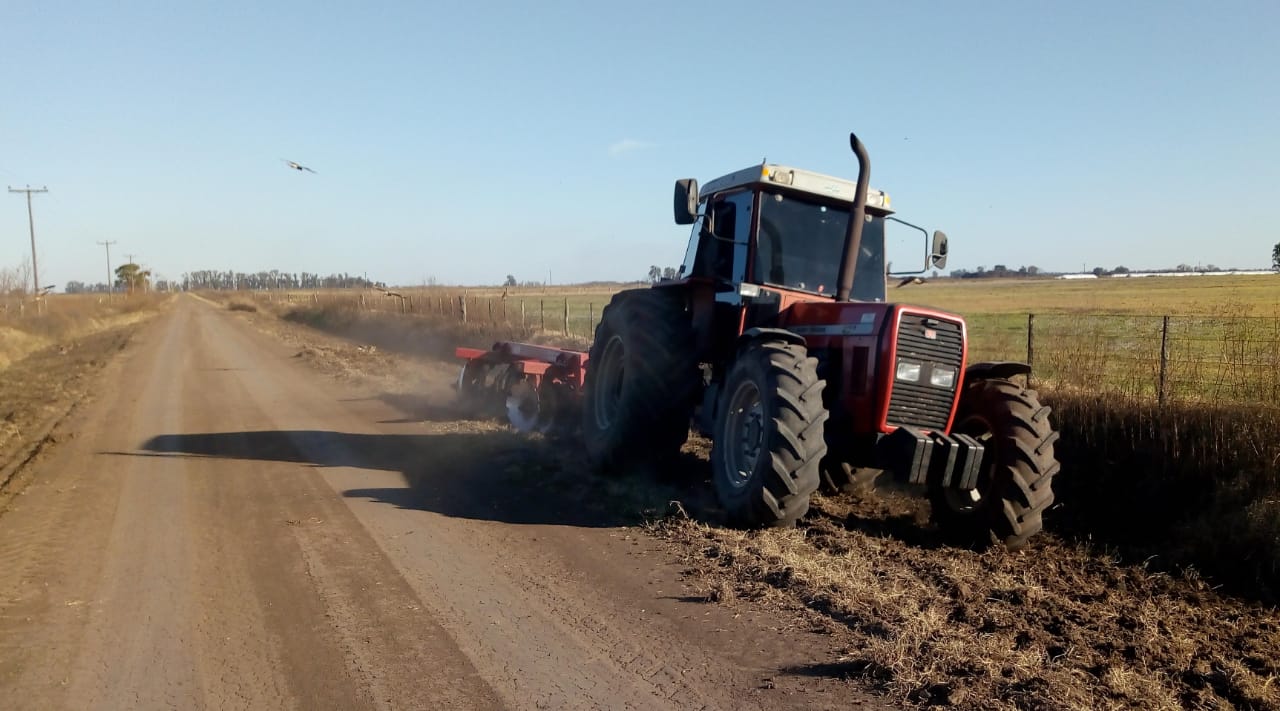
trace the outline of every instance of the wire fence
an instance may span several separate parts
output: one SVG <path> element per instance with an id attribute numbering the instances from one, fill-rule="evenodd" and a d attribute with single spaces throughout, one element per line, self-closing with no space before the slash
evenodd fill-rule
<path id="1" fill-rule="evenodd" d="M 368 293 L 316 292 L 305 294 L 294 292 L 258 294 L 257 298 L 294 303 L 329 304 L 369 311 L 440 317 L 465 323 L 512 326 L 579 339 L 591 340 L 603 309 L 610 301 L 613 292 L 591 292 L 568 294 L 498 295 L 478 295 L 451 293 Z"/>
<path id="2" fill-rule="evenodd" d="M 1084 313 L 1080 314 L 1017 314 L 969 316 L 970 360 L 1021 360 L 1032 364 L 1033 380 L 1045 386 L 1078 391 L 1170 402 L 1234 402 L 1273 405 L 1280 404 L 1280 317 L 1154 316 Z"/>
<path id="3" fill-rule="evenodd" d="M 1038 387 L 1167 402 L 1234 402 L 1280 406 L 1280 317 L 1170 315 L 1148 316 L 1105 313 L 1001 314 L 967 314 L 970 362 L 985 360 L 1016 360 L 1032 364 L 1032 380 Z M 589 341 L 612 293 L 508 295 L 477 295 L 453 293 L 363 294 L 285 292 L 274 298 L 317 303 L 342 303 L 365 310 L 439 316 L 472 323 L 515 326 Z"/>
<path id="4" fill-rule="evenodd" d="M 0 324 L 9 321 L 18 321 L 26 318 L 43 316 L 48 313 L 48 304 L 46 298 L 34 298 L 23 295 L 0 295 Z"/>

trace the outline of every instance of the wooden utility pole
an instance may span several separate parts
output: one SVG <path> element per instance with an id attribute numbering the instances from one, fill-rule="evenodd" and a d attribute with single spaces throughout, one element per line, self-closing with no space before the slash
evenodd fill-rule
<path id="1" fill-rule="evenodd" d="M 117 243 L 116 241 L 101 241 L 96 244 L 103 245 L 106 249 L 107 271 L 107 280 L 106 284 L 108 296 L 108 300 L 110 301 L 113 291 L 113 285 L 111 265 L 110 254 L 110 246 Z"/>
<path id="2" fill-rule="evenodd" d="M 32 293 L 34 298 L 39 295 L 40 286 L 39 288 L 37 257 L 35 244 L 33 215 L 31 197 L 33 193 L 44 193 L 48 192 L 47 186 L 37 189 L 33 189 L 28 184 L 25 188 L 19 189 L 8 187 L 9 192 L 14 193 L 25 193 L 26 195 L 29 218 L 29 226 L 31 243 L 32 259 L 32 272 L 33 286 Z"/>

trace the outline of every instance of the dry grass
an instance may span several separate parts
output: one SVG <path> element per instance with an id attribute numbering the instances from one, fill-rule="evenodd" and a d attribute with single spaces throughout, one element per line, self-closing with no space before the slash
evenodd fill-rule
<path id="1" fill-rule="evenodd" d="M 426 318 L 443 325 L 463 322 L 463 308 L 466 312 L 467 331 L 490 330 L 496 333 L 521 333 L 554 335 L 567 339 L 590 340 L 604 307 L 619 289 L 615 287 L 564 287 L 548 289 L 512 288 L 463 289 L 432 287 L 398 290 L 391 292 L 356 290 L 258 292 L 210 292 L 204 295 L 215 300 L 252 299 L 257 305 L 281 313 L 291 310 L 382 313 Z"/>
<path id="2" fill-rule="evenodd" d="M 118 296 L 110 301 L 100 295 L 52 295 L 38 302 L 28 301 L 19 309 L 17 299 L 4 302 L 8 308 L 0 309 L 0 370 L 31 353 L 65 341 L 86 336 L 104 330 L 140 321 L 151 316 L 170 297 L 158 295 L 136 295 L 126 299 Z"/>
<path id="3" fill-rule="evenodd" d="M 744 532 L 670 519 L 654 526 L 658 534 L 678 543 L 708 599 L 732 605 L 743 599 L 799 611 L 815 630 L 836 636 L 847 646 L 842 658 L 789 672 L 855 678 L 879 688 L 897 703 L 982 709 L 1079 709 L 1280 708 L 1280 690 L 1272 681 L 1280 671 L 1273 651 L 1280 645 L 1280 618 L 1274 611 L 1220 598 L 1196 580 L 1181 580 L 1102 557 L 1082 547 L 1052 543 L 1020 556 L 940 548 L 926 536 L 914 543 L 863 531 L 858 517 L 839 517 L 840 502 L 819 501 L 816 512 L 800 529 Z"/>
<path id="4" fill-rule="evenodd" d="M 483 320 L 463 322 L 449 316 L 429 313 L 399 313 L 361 308 L 357 300 L 335 300 L 321 303 L 257 302 L 283 319 L 391 351 L 405 354 L 452 358 L 457 346 L 488 348 L 500 340 L 516 340 L 574 348 L 587 348 L 590 344 L 586 337 L 541 330 L 532 324 L 521 326 L 518 322 L 488 321 Z"/>
<path id="5" fill-rule="evenodd" d="M 1065 473 L 1054 482 L 1059 502 L 1052 524 L 1053 529 L 1083 540 L 1097 540 L 1115 547 L 1130 559 L 1149 559 L 1158 567 L 1193 566 L 1236 593 L 1271 603 L 1280 603 L 1280 436 L 1280 410 L 1258 406 L 1179 404 L 1161 407 L 1147 400 L 1102 400 L 1088 395 L 1063 393 L 1046 397 L 1055 409 L 1054 422 L 1063 434 L 1057 449 Z"/>

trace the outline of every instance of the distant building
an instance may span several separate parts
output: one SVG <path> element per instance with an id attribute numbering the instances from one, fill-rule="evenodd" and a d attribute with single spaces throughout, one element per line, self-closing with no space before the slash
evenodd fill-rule
<path id="1" fill-rule="evenodd" d="M 1126 278 L 1157 277 L 1187 277 L 1212 276 L 1268 275 L 1277 274 L 1271 270 L 1242 270 L 1191 271 L 1134 272 L 1111 274 L 1109 278 L 1117 279 Z M 1083 273 L 1081 274 L 1067 274 L 1059 275 L 1057 279 L 1095 279 L 1099 277 L 1091 273 Z"/>

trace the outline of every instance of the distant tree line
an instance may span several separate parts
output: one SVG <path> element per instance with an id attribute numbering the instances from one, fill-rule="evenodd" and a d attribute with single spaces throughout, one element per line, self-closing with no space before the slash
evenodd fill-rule
<path id="1" fill-rule="evenodd" d="M 951 278 L 1017 278 L 1034 277 L 1042 274 L 1041 268 L 1033 265 L 1021 266 L 1016 269 L 1011 269 L 1002 264 L 997 264 L 989 270 L 984 266 L 979 266 L 971 270 L 965 269 L 953 269 L 950 274 Z"/>
<path id="2" fill-rule="evenodd" d="M 1058 272 L 1045 272 L 1035 266 L 1020 267 L 1016 270 L 1010 269 L 1003 265 L 996 265 L 989 270 L 983 265 L 972 269 L 953 269 L 949 275 L 953 278 L 1012 278 L 1056 275 Z M 1193 265 L 1182 263 L 1171 269 L 1161 269 L 1149 270 L 1150 273 L 1199 273 L 1223 271 L 1217 264 Z M 1131 270 L 1122 264 L 1112 268 L 1096 267 L 1088 272 L 1097 277 L 1120 276 L 1131 274 Z M 1280 271 L 1280 244 L 1278 244 L 1273 258 L 1274 268 Z"/>
<path id="3" fill-rule="evenodd" d="M 274 270 L 249 273 L 230 271 L 202 270 L 184 273 L 180 281 L 163 280 L 149 283 L 150 273 L 143 271 L 135 265 L 123 265 L 117 269 L 117 279 L 111 290 L 118 291 L 132 287 L 149 287 L 159 291 L 186 290 L 256 290 L 301 289 L 386 288 L 385 283 L 372 281 L 364 277 L 345 273 L 324 275 L 303 272 L 291 273 Z M 64 286 L 65 293 L 102 293 L 108 291 L 107 285 L 102 283 L 90 284 L 78 281 L 70 281 Z"/>
<path id="4" fill-rule="evenodd" d="M 385 283 L 372 281 L 362 276 L 345 273 L 325 275 L 305 272 L 292 273 L 275 270 L 247 273 L 228 271 L 200 270 L 182 274 L 181 285 L 182 290 L 255 290 L 300 289 L 386 288 Z"/>

